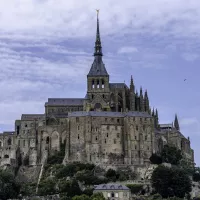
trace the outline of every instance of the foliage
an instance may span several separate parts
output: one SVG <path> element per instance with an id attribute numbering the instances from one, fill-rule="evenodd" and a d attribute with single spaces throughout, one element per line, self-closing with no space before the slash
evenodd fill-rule
<path id="1" fill-rule="evenodd" d="M 157 164 L 158 165 L 162 163 L 162 157 L 158 155 L 153 153 L 150 158 L 151 163 L 153 164 Z"/>
<path id="2" fill-rule="evenodd" d="M 72 200 L 90 200 L 90 197 L 84 194 L 80 196 L 77 196 L 77 195 L 72 198 Z"/>
<path id="3" fill-rule="evenodd" d="M 108 169 L 107 173 L 106 171 L 106 176 L 107 178 L 116 177 L 116 171 L 112 169 Z"/>
<path id="4" fill-rule="evenodd" d="M 76 180 L 68 181 L 63 181 L 65 180 L 61 181 L 58 185 L 60 194 L 61 193 L 66 193 L 68 197 L 72 197 L 76 195 L 81 195 L 82 193 L 77 181 Z"/>
<path id="5" fill-rule="evenodd" d="M 86 188 L 83 192 L 84 194 L 88 196 L 92 196 L 94 189 L 92 188 Z"/>
<path id="6" fill-rule="evenodd" d="M 36 187 L 36 183 L 25 183 L 21 185 L 20 194 L 23 196 L 29 196 L 34 194 L 35 192 Z"/>
<path id="7" fill-rule="evenodd" d="M 18 196 L 20 189 L 20 185 L 16 182 L 13 174 L 12 174 L 8 171 L 4 170 L 0 170 L 0 199 L 5 200 L 11 198 L 16 198 Z"/>
<path id="8" fill-rule="evenodd" d="M 48 195 L 52 195 L 56 193 L 57 192 L 56 189 L 56 180 L 51 178 L 48 178 L 40 182 L 38 189 L 38 194 L 42 196 Z"/>
<path id="9" fill-rule="evenodd" d="M 126 186 L 130 189 L 132 194 L 137 194 L 141 192 L 143 188 L 143 185 L 141 184 L 127 184 Z"/>
<path id="10" fill-rule="evenodd" d="M 182 155 L 181 150 L 177 149 L 176 147 L 172 146 L 165 145 L 162 151 L 161 155 L 163 162 L 170 163 L 174 165 L 178 165 L 179 164 L 181 159 L 182 159 Z"/>
<path id="11" fill-rule="evenodd" d="M 184 170 L 173 167 L 174 168 L 170 168 L 160 165 L 154 171 L 152 175 L 152 185 L 153 187 L 156 191 L 158 193 L 164 198 L 166 198 L 174 196 L 181 198 L 182 198 L 191 191 L 191 182 L 188 176 L 184 171 Z"/>
<path id="12" fill-rule="evenodd" d="M 108 181 L 108 180 L 104 178 L 105 179 L 100 179 L 99 177 L 95 176 L 94 175 L 93 171 L 92 171 L 86 170 L 88 171 L 82 171 L 77 173 L 76 175 L 76 179 L 81 182 L 84 182 L 86 186 L 87 185 L 96 185 L 104 183 L 107 183 Z"/>
<path id="13" fill-rule="evenodd" d="M 102 193 L 95 193 L 91 196 L 91 200 L 106 200 L 103 195 Z"/>

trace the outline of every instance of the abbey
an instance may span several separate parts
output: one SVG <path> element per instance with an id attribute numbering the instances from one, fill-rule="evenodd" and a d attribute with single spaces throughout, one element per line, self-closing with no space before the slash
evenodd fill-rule
<path id="1" fill-rule="evenodd" d="M 63 163 L 78 161 L 86 163 L 87 162 L 102 165 L 116 165 L 143 166 L 149 163 L 149 159 L 152 153 L 160 153 L 165 144 L 173 145 L 182 150 L 185 159 L 191 163 L 194 163 L 194 153 L 190 146 L 190 142 L 189 138 L 185 138 L 180 131 L 177 115 L 173 124 L 159 124 L 158 114 L 158 110 L 151 110 L 147 91 L 143 92 L 141 87 L 139 94 L 136 92 L 133 77 L 130 78 L 130 87 L 123 83 L 110 83 L 110 77 L 103 62 L 102 55 L 102 50 L 99 27 L 99 19 L 97 14 L 97 27 L 94 56 L 94 60 L 87 76 L 87 89 L 85 97 L 81 98 L 50 98 L 45 104 L 45 114 L 22 114 L 21 119 L 15 121 L 15 130 L 12 132 L 5 132 L 0 135 L 0 166 L 10 165 L 19 166 L 19 157 L 23 160 L 28 159 L 29 165 L 33 166 L 45 163 L 49 155 L 53 155 L 55 152 L 60 151 L 61 145 L 65 144 L 65 156 Z"/>

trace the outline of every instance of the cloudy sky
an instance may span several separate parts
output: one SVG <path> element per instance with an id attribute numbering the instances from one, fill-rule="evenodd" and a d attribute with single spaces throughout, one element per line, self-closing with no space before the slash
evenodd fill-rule
<path id="1" fill-rule="evenodd" d="M 159 109 L 160 123 L 171 123 L 174 119 L 174 114 L 178 114 L 181 130 L 186 137 L 190 137 L 195 153 L 196 162 L 200 167 L 200 144 L 200 94 L 199 90 L 200 82 L 200 56 L 199 52 L 200 44 L 200 1 L 196 0 L 134 0 L 130 1 L 112 0 L 83 0 L 0 0 L 0 89 L 1 93 L 0 100 L 0 132 L 14 129 L 14 120 L 19 119 L 22 113 L 44 113 L 44 103 L 51 97 L 84 97 L 86 92 L 86 76 L 92 63 L 96 28 L 96 8 L 100 9 L 100 28 L 104 57 L 104 61 L 112 82 L 123 82 L 130 83 L 130 76 L 133 75 L 135 84 L 138 89 L 142 86 L 144 90 L 148 89 L 151 106 Z"/>

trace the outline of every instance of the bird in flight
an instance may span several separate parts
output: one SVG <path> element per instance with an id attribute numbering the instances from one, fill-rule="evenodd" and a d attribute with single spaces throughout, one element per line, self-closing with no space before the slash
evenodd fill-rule
<path id="1" fill-rule="evenodd" d="M 184 79 L 185 82 L 187 79 Z"/>

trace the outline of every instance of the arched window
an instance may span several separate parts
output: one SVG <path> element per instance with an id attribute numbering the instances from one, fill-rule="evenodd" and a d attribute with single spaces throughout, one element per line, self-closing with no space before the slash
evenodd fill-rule
<path id="1" fill-rule="evenodd" d="M 46 144 L 49 144 L 49 137 L 47 137 L 46 140 Z"/>
<path id="2" fill-rule="evenodd" d="M 104 88 L 105 87 L 103 78 L 101 81 L 102 83 L 102 88 Z"/>
<path id="3" fill-rule="evenodd" d="M 94 89 L 95 86 L 94 81 L 93 79 L 92 81 L 92 88 Z"/>
<path id="4" fill-rule="evenodd" d="M 100 85 L 99 84 L 99 80 L 97 80 L 97 87 L 98 89 Z"/>
<path id="5" fill-rule="evenodd" d="M 9 158 L 9 155 L 4 155 L 4 158 Z"/>

